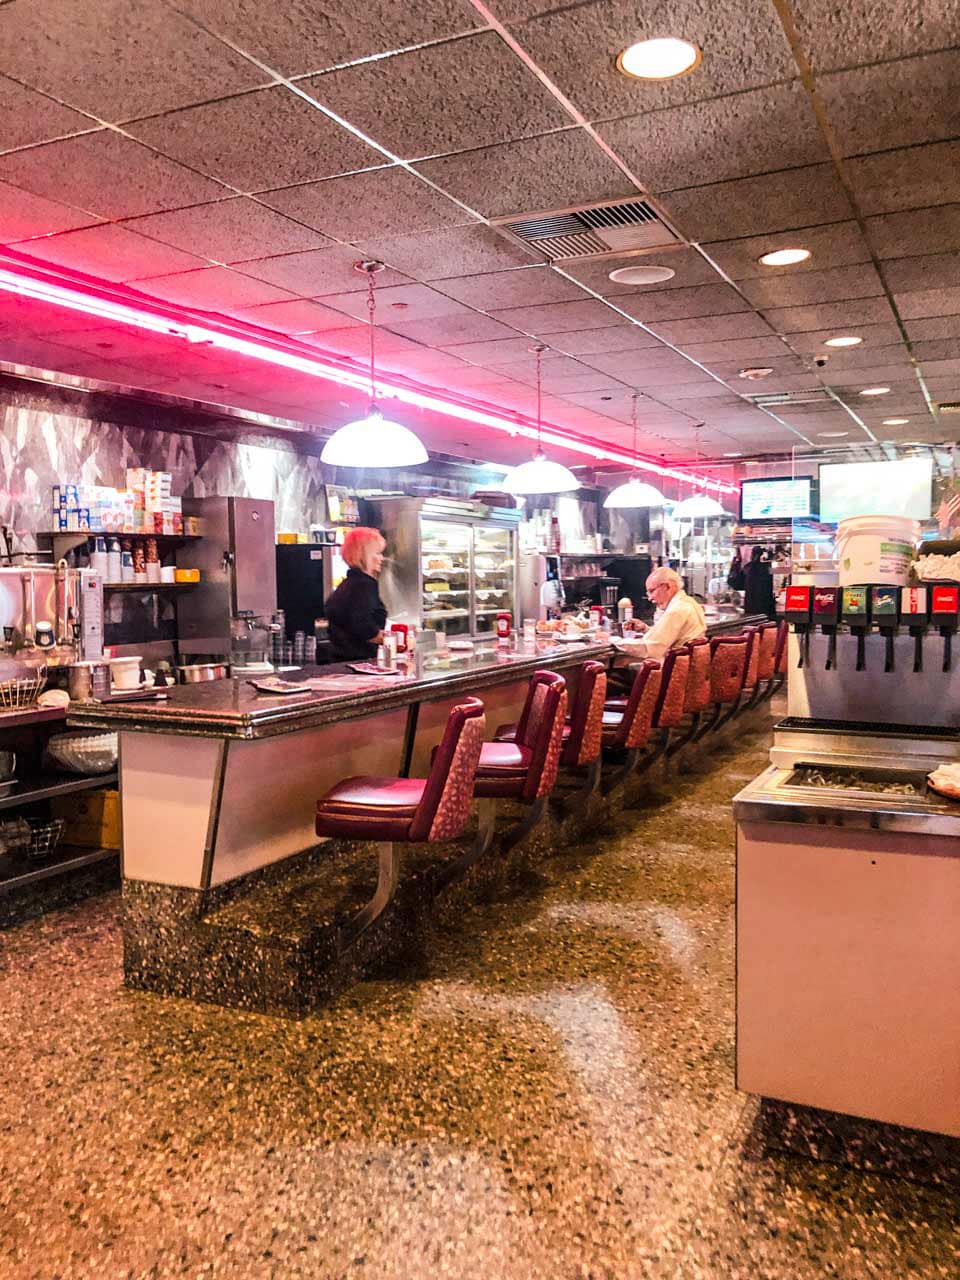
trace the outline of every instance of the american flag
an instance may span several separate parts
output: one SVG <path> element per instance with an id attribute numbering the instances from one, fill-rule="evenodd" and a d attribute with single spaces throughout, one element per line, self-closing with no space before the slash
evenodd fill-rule
<path id="1" fill-rule="evenodd" d="M 949 529 L 960 517 L 960 494 L 956 491 L 945 491 L 936 514 L 941 533 L 946 533 Z"/>

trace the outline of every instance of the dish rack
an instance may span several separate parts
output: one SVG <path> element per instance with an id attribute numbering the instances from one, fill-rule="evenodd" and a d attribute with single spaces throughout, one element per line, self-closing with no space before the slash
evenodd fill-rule
<path id="1" fill-rule="evenodd" d="M 24 819 L 0 829 L 0 839 L 5 847 L 6 854 L 16 857 L 23 857 L 35 861 L 46 859 L 54 853 L 62 838 L 66 823 L 64 818 L 51 820 L 35 819 Z"/>
<path id="2" fill-rule="evenodd" d="M 39 668 L 30 674 L 0 681 L 0 710 L 9 710 L 26 708 L 34 703 L 46 684 L 47 676 L 46 668 Z"/>

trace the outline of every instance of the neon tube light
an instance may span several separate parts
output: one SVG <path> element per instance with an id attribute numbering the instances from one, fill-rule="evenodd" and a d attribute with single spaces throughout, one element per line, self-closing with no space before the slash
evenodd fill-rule
<path id="1" fill-rule="evenodd" d="M 369 381 L 365 373 L 320 358 L 303 356 L 265 342 L 214 329 L 190 320 L 180 320 L 32 276 L 22 274 L 0 267 L 0 290 L 199 345 L 212 346 L 368 393 Z M 537 439 L 537 426 L 455 399 L 450 399 L 400 383 L 377 380 L 376 398 L 393 398 L 409 405 L 529 439 Z M 619 463 L 720 493 L 736 494 L 738 486 L 704 475 L 695 474 L 659 464 L 631 452 L 595 443 L 584 437 L 547 427 L 541 431 L 541 441 L 575 452 L 599 462 Z"/>

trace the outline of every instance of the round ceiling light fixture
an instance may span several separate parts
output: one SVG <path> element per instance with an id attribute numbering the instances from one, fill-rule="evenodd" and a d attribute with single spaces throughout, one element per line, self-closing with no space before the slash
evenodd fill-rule
<path id="1" fill-rule="evenodd" d="M 831 431 L 827 432 L 819 432 L 818 434 L 819 438 L 826 439 L 834 439 L 845 438 L 849 436 L 849 432 L 843 431 Z"/>
<path id="2" fill-rule="evenodd" d="M 673 268 L 657 265 L 638 265 L 615 269 L 609 273 L 609 279 L 616 283 L 639 285 L 648 285 L 663 282 L 674 277 L 676 273 Z"/>
<path id="3" fill-rule="evenodd" d="M 571 492 L 580 488 L 580 484 L 573 472 L 563 464 L 549 459 L 544 454 L 541 443 L 542 427 L 542 358 L 545 348 L 541 345 L 529 348 L 535 354 L 536 364 L 537 447 L 533 458 L 511 469 L 502 481 L 502 487 L 507 492 L 519 496 Z"/>
<path id="4" fill-rule="evenodd" d="M 640 480 L 635 469 L 626 482 L 622 483 L 607 494 L 603 504 L 605 509 L 628 509 L 662 508 L 666 502 L 665 496 L 655 486 Z M 632 444 L 633 454 L 637 455 L 638 433 L 638 393 L 634 391 L 632 397 L 631 423 L 632 427 Z"/>
<path id="5" fill-rule="evenodd" d="M 887 386 L 875 386 L 862 389 L 859 394 L 863 396 L 879 396 L 887 394 L 890 392 L 891 388 Z"/>
<path id="6" fill-rule="evenodd" d="M 838 348 L 852 347 L 861 344 L 863 340 L 860 336 L 846 335 L 832 338 L 825 341 L 824 345 L 829 347 Z"/>
<path id="7" fill-rule="evenodd" d="M 883 420 L 883 425 L 894 426 L 905 425 L 910 422 L 910 418 L 900 417 L 894 417 Z"/>
<path id="8" fill-rule="evenodd" d="M 794 265 L 811 258 L 811 251 L 804 248 L 785 248 L 763 254 L 759 259 L 760 264 L 771 266 L 785 266 Z"/>
<path id="9" fill-rule="evenodd" d="M 753 381 L 762 379 L 772 374 L 774 371 L 773 367 L 748 367 L 740 370 L 738 375 L 741 379 L 745 379 Z"/>
<path id="10" fill-rule="evenodd" d="M 716 516 L 722 516 L 727 514 L 722 505 L 715 499 L 703 493 L 699 493 L 691 496 L 677 503 L 673 511 L 672 515 L 675 520 L 682 520 L 705 519 Z"/>
<path id="11" fill-rule="evenodd" d="M 734 458 L 743 457 L 742 452 L 724 452 L 722 456 L 729 458 Z"/>
<path id="12" fill-rule="evenodd" d="M 675 37 L 661 37 L 639 41 L 629 46 L 617 56 L 616 65 L 620 72 L 630 77 L 645 80 L 669 80 L 691 72 L 699 66 L 702 58 L 701 50 L 689 41 Z"/>

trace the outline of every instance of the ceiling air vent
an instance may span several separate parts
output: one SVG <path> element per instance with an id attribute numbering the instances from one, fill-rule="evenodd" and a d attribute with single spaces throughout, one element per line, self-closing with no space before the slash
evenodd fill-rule
<path id="1" fill-rule="evenodd" d="M 643 200 L 631 200 L 579 208 L 558 212 L 491 220 L 496 225 L 522 242 L 534 248 L 549 261 L 565 260 L 660 247 L 677 244 L 677 237 L 661 222 L 653 209 Z"/>
<path id="2" fill-rule="evenodd" d="M 760 393 L 743 397 L 758 407 L 787 407 L 811 404 L 823 404 L 836 407 L 836 402 L 824 388 L 812 388 L 808 390 L 776 393 Z"/>
<path id="3" fill-rule="evenodd" d="M 938 412 L 946 414 L 960 414 L 960 402 L 941 402 L 938 406 Z"/>

